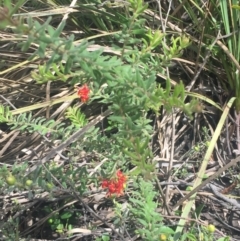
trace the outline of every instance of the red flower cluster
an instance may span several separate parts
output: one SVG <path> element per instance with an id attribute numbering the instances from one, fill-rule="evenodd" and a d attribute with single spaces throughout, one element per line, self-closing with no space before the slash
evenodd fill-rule
<path id="1" fill-rule="evenodd" d="M 127 177 L 119 170 L 118 170 L 115 177 L 111 179 L 106 179 L 102 180 L 102 188 L 108 188 L 108 191 L 107 196 L 113 196 L 111 195 L 116 194 L 118 196 L 123 195 L 123 191 L 126 185 Z"/>
<path id="2" fill-rule="evenodd" d="M 90 91 L 89 87 L 85 84 L 81 87 L 76 87 L 78 88 L 77 93 L 77 94 L 80 98 L 82 102 L 85 102 L 89 100 L 89 95 Z"/>

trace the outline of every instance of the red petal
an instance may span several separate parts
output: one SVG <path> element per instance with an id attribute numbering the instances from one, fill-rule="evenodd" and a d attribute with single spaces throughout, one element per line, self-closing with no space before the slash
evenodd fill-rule
<path id="1" fill-rule="evenodd" d="M 85 83 L 83 86 L 78 89 L 77 93 L 80 98 L 82 102 L 86 102 L 89 98 L 90 89 L 89 88 Z"/>

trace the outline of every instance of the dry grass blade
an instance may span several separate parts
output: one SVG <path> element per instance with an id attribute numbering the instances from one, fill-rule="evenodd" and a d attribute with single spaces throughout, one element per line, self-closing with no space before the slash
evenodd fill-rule
<path id="1" fill-rule="evenodd" d="M 21 108 L 11 111 L 12 114 L 15 115 L 23 113 L 34 110 L 46 107 L 52 106 L 56 104 L 62 103 L 66 101 L 70 101 L 79 98 L 76 93 L 72 95 L 68 96 L 61 97 L 63 98 L 57 98 L 59 99 L 44 102 L 32 105 L 30 105 L 26 107 Z"/>

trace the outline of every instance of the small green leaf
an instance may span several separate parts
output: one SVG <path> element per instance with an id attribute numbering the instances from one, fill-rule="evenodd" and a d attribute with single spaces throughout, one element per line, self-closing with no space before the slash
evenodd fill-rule
<path id="1" fill-rule="evenodd" d="M 159 231 L 160 233 L 169 234 L 173 234 L 176 232 L 174 230 L 166 226 L 161 226 L 163 227 L 160 227 Z"/>
<path id="2" fill-rule="evenodd" d="M 63 214 L 60 215 L 60 218 L 63 219 L 69 219 L 73 214 L 72 213 L 68 211 L 64 211 Z"/>
<path id="3" fill-rule="evenodd" d="M 43 42 L 47 44 L 49 44 L 53 43 L 54 39 L 51 38 L 43 35 L 41 35 L 38 37 L 39 41 Z"/>
<path id="4" fill-rule="evenodd" d="M 140 29 L 134 29 L 132 32 L 132 33 L 138 35 L 136 34 L 142 35 L 140 34 L 145 34 L 146 30 L 142 28 Z"/>
<path id="5" fill-rule="evenodd" d="M 63 230 L 64 226 L 64 225 L 60 223 L 61 224 L 58 224 L 56 228 L 57 230 L 55 231 L 60 232 Z"/>
<path id="6" fill-rule="evenodd" d="M 220 238 L 216 241 L 230 241 L 230 238 L 228 237 L 223 237 L 221 238 Z"/>
<path id="7" fill-rule="evenodd" d="M 50 37 L 54 37 L 53 36 L 55 32 L 55 29 L 50 25 L 48 25 L 47 27 L 48 35 L 49 33 Z"/>
<path id="8" fill-rule="evenodd" d="M 64 72 L 64 74 L 69 74 L 73 64 L 73 59 L 70 55 L 65 65 Z"/>
<path id="9" fill-rule="evenodd" d="M 37 55 L 38 54 L 40 58 L 44 58 L 45 56 L 46 43 L 41 42 L 37 51 Z"/>
<path id="10" fill-rule="evenodd" d="M 10 16 L 12 16 L 16 11 L 17 13 L 17 11 L 25 2 L 25 0 L 19 0 L 13 5 L 15 5 L 13 9 L 9 7 L 9 4 L 8 6 L 10 11 Z M 11 4 L 11 1 L 8 0 L 4 2 L 8 3 L 7 2 Z"/>
<path id="11" fill-rule="evenodd" d="M 206 174 L 204 174 L 202 178 L 205 179 L 207 179 L 209 176 Z"/>
<path id="12" fill-rule="evenodd" d="M 102 241 L 110 241 L 110 237 L 107 235 L 102 235 Z"/>
<path id="13" fill-rule="evenodd" d="M 59 37 L 62 32 L 63 28 L 64 29 L 66 21 L 62 21 L 61 23 L 55 31 L 55 32 L 52 36 L 52 38 L 56 38 Z"/>

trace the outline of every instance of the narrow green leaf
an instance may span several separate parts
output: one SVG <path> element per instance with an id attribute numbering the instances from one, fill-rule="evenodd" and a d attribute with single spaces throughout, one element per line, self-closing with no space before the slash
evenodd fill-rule
<path id="1" fill-rule="evenodd" d="M 68 219 L 74 214 L 70 213 L 72 212 L 67 211 L 63 212 L 63 214 L 61 214 L 60 218 L 63 219 Z"/>
<path id="2" fill-rule="evenodd" d="M 15 13 L 16 13 L 19 8 L 25 3 L 25 0 L 20 0 L 16 1 L 16 3 L 14 4 L 14 8 L 10 9 L 10 10 L 9 13 L 10 11 L 10 16 L 11 16 Z M 10 2 L 11 4 L 11 1 L 7 0 L 7 1 L 4 2 Z"/>
<path id="3" fill-rule="evenodd" d="M 55 31 L 55 32 L 52 36 L 52 38 L 56 38 L 59 37 L 63 30 L 65 26 L 66 22 L 64 21 L 61 22 L 61 23 Z"/>
<path id="4" fill-rule="evenodd" d="M 65 65 L 64 72 L 64 74 L 69 74 L 71 69 L 73 65 L 73 58 L 70 57 L 72 56 L 70 56 L 67 61 Z"/>

